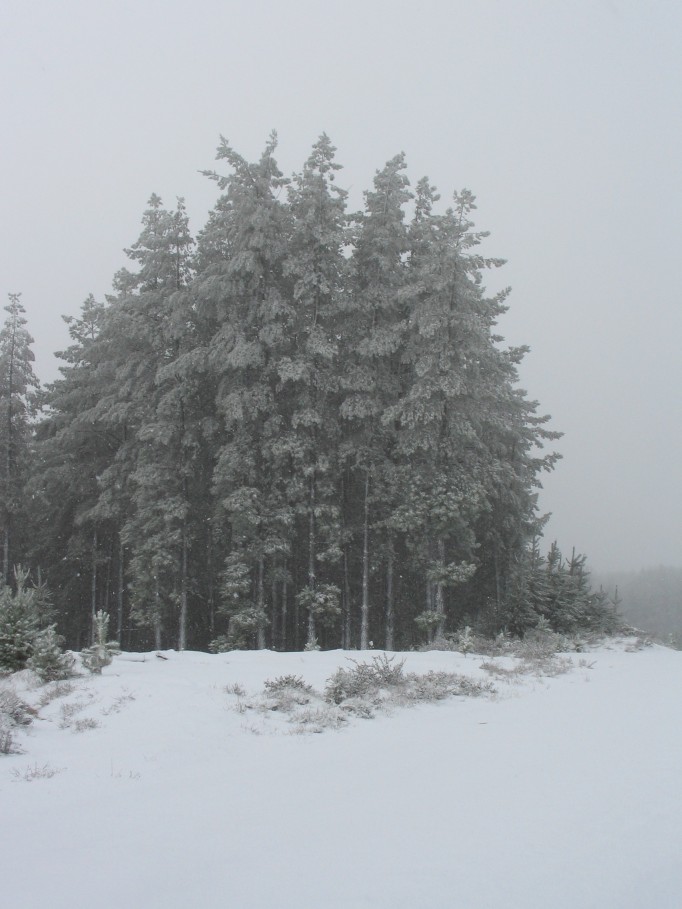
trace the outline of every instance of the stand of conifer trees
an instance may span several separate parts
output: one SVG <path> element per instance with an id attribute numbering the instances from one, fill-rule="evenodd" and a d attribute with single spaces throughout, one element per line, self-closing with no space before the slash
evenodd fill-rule
<path id="1" fill-rule="evenodd" d="M 258 162 L 247 162 L 223 139 L 218 150 L 218 201 L 195 241 L 182 201 L 169 211 L 152 195 L 138 240 L 126 251 L 132 265 L 118 273 L 105 304 L 88 297 L 77 316 L 67 318 L 72 344 L 61 356 L 61 377 L 45 389 L 43 415 L 34 432 L 29 477 L 22 481 L 26 533 L 20 561 L 40 568 L 57 606 L 61 629 L 71 647 L 88 644 L 100 609 L 112 615 L 110 634 L 128 648 L 275 647 L 407 647 L 467 623 L 491 630 L 506 627 L 510 608 L 518 619 L 519 571 L 543 522 L 537 511 L 539 476 L 557 460 L 542 444 L 557 437 L 518 384 L 517 368 L 526 348 L 505 348 L 495 331 L 507 294 L 486 295 L 484 274 L 503 263 L 484 256 L 472 220 L 474 197 L 464 190 L 445 208 L 426 178 L 410 192 L 402 154 L 378 171 L 361 213 L 348 214 L 333 145 L 322 134 L 300 172 L 287 180 L 276 166 L 274 133 Z M 5 540 L 18 507 L 7 490 L 19 480 L 15 453 L 27 433 L 19 426 L 3 453 Z M 9 428 L 17 414 L 0 413 Z"/>

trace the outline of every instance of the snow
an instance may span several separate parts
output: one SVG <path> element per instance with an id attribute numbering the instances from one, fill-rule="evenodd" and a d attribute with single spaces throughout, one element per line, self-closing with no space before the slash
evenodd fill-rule
<path id="1" fill-rule="evenodd" d="M 682 689 L 682 654 L 656 645 L 631 653 L 624 642 L 614 642 L 586 654 L 570 654 L 571 670 L 556 676 L 495 677 L 496 696 L 449 699 L 350 722 L 319 734 L 294 734 L 284 715 L 236 708 L 246 702 L 225 689 L 237 683 L 256 696 L 266 679 L 293 673 L 320 689 L 336 668 L 375 654 L 238 652 L 220 655 L 199 653 L 123 654 L 100 676 L 77 678 L 73 692 L 39 708 L 38 718 L 15 736 L 24 753 L 0 757 L 0 882 L 5 906 L 65 909 L 87 904 L 102 909 L 225 909 L 592 909 L 678 909 L 682 900 L 682 818 L 680 693 Z M 447 670 L 487 680 L 483 657 L 444 652 L 403 654 L 406 671 Z M 41 693 L 23 673 L 15 683 L 21 696 L 37 705 Z"/>

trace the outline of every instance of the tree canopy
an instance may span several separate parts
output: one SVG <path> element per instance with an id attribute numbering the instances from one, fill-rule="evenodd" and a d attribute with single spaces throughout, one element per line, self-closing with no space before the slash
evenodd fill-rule
<path id="1" fill-rule="evenodd" d="M 259 160 L 249 163 L 222 138 L 217 152 L 218 170 L 206 173 L 218 186 L 218 201 L 194 240 L 182 199 L 170 210 L 153 194 L 142 217 L 142 232 L 126 251 L 130 264 L 115 276 L 111 295 L 102 303 L 88 297 L 78 317 L 67 316 L 72 345 L 61 354 L 61 378 L 45 388 L 42 415 L 33 425 L 28 475 L 20 478 L 15 450 L 26 444 L 34 382 L 21 307 L 14 296 L 0 341 L 2 374 L 4 531 L 7 542 L 20 491 L 31 500 L 21 560 L 37 567 L 52 590 L 61 628 L 72 645 L 92 642 L 100 609 L 117 615 L 117 636 L 125 647 L 234 647 L 405 647 L 467 624 L 486 630 L 521 630 L 557 608 L 522 609 L 519 596 L 538 561 L 533 542 L 543 530 L 536 497 L 543 472 L 552 470 L 558 455 L 544 447 L 559 435 L 519 385 L 517 368 L 527 348 L 506 348 L 496 326 L 507 308 L 508 292 L 488 294 L 484 277 L 503 263 L 482 253 L 485 234 L 474 229 L 475 197 L 463 189 L 444 207 L 426 177 L 411 191 L 402 153 L 377 171 L 362 212 L 348 213 L 334 146 L 323 133 L 299 172 L 285 179 L 276 162 L 277 138 L 272 133 Z"/>

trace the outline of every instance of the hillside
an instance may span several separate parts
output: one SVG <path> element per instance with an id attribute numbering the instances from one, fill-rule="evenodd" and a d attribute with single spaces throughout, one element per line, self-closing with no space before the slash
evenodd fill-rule
<path id="1" fill-rule="evenodd" d="M 337 668 L 354 669 L 345 652 L 280 653 L 268 652 L 123 654 L 100 676 L 81 677 L 52 700 L 23 673 L 12 679 L 15 691 L 38 710 L 31 725 L 14 732 L 22 753 L 0 756 L 0 799 L 3 837 L 0 878 L 7 906 L 24 907 L 131 909 L 441 909 L 678 909 L 682 887 L 682 794 L 680 790 L 682 653 L 655 646 L 636 649 L 633 641 L 621 640 L 519 669 L 519 660 L 440 652 L 402 654 L 405 673 L 455 673 L 473 682 L 494 683 L 495 693 L 473 685 L 470 693 L 406 707 L 394 701 L 363 719 L 362 704 L 325 708 L 312 692 L 293 723 L 284 700 L 262 696 L 264 682 L 289 674 L 321 691 Z M 377 653 L 353 653 L 354 660 L 371 664 Z"/>

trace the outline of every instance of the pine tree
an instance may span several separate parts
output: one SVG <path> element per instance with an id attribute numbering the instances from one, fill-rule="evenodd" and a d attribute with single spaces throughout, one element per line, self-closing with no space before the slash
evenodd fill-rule
<path id="1" fill-rule="evenodd" d="M 211 230 L 202 236 L 200 256 L 214 251 L 206 280 L 197 282 L 204 320 L 214 322 L 214 331 L 207 345 L 209 372 L 217 386 L 216 407 L 222 426 L 214 474 L 215 522 L 226 526 L 222 612 L 239 620 L 240 627 L 253 627 L 258 648 L 266 645 L 266 567 L 287 556 L 292 516 L 278 462 L 282 415 L 279 365 L 292 346 L 285 327 L 292 314 L 291 297 L 282 267 L 291 230 L 288 209 L 277 198 L 288 181 L 283 178 L 274 158 L 277 142 L 273 132 L 258 163 L 247 163 L 223 138 L 217 156 L 231 167 L 229 176 L 208 173 L 225 193 L 210 223 Z M 234 600 L 234 572 L 239 578 L 238 600 Z M 248 596 L 244 589 L 246 575 L 251 583 Z"/>
<path id="2" fill-rule="evenodd" d="M 84 637 L 92 641 L 94 615 L 98 607 L 98 575 L 103 564 L 107 532 L 100 519 L 93 516 L 101 493 L 99 480 L 112 464 L 123 441 L 123 433 L 105 423 L 102 417 L 103 405 L 115 384 L 114 366 L 100 337 L 106 317 L 106 307 L 90 296 L 82 303 L 80 317 L 65 317 L 73 344 L 57 356 L 65 363 L 60 368 L 61 378 L 47 386 L 45 396 L 45 415 L 37 427 L 37 442 L 30 487 L 34 533 L 30 561 L 41 566 L 55 594 L 57 607 L 69 629 L 69 636 L 78 647 Z"/>
<path id="3" fill-rule="evenodd" d="M 140 266 L 136 273 L 121 272 L 116 280 L 119 294 L 115 309 L 115 322 L 118 332 L 133 330 L 134 350 L 128 350 L 117 371 L 129 392 L 126 396 L 128 430 L 136 456 L 130 460 L 130 503 L 121 532 L 121 539 L 130 554 L 129 567 L 134 617 L 154 630 L 155 646 L 160 647 L 165 616 L 175 614 L 178 648 L 183 651 L 187 644 L 193 577 L 191 551 L 208 506 L 205 489 L 208 481 L 201 456 L 202 440 L 199 426 L 202 416 L 201 373 L 189 356 L 195 343 L 195 319 L 191 291 L 193 245 L 183 200 L 179 200 L 175 211 L 164 211 L 160 197 L 153 195 L 143 218 L 143 232 L 127 255 Z"/>
<path id="4" fill-rule="evenodd" d="M 14 539 L 18 534 L 19 519 L 25 506 L 23 493 L 30 459 L 31 423 L 37 408 L 37 393 L 39 384 L 32 367 L 34 357 L 31 347 L 33 339 L 26 328 L 25 309 L 20 301 L 20 294 L 9 294 L 9 304 L 4 308 L 7 315 L 0 333 L 0 519 L 2 523 L 2 576 L 5 584 L 9 584 L 12 563 L 20 560 L 19 543 Z"/>
<path id="5" fill-rule="evenodd" d="M 294 502 L 304 526 L 301 551 L 307 551 L 306 586 L 298 593 L 298 605 L 307 612 L 307 644 L 312 645 L 317 639 L 316 621 L 333 622 L 340 613 L 340 589 L 336 583 L 318 584 L 318 571 L 331 569 L 340 559 L 340 512 L 338 483 L 339 407 L 339 337 L 342 330 L 342 301 L 346 286 L 346 262 L 343 252 L 347 239 L 345 208 L 346 193 L 333 182 L 340 167 L 334 160 L 335 149 L 324 133 L 314 146 L 301 174 L 295 176 L 288 193 L 293 226 L 283 273 L 293 282 L 293 312 L 286 329 L 293 339 L 291 354 L 280 360 L 279 373 L 284 393 L 285 430 L 278 451 L 281 467 L 288 475 L 288 497 Z"/>
<path id="6" fill-rule="evenodd" d="M 405 278 L 404 258 L 408 249 L 403 207 L 411 197 L 406 176 L 404 154 L 392 158 L 374 177 L 374 190 L 365 194 L 365 212 L 360 216 L 353 255 L 354 284 L 347 308 L 347 329 L 344 335 L 342 356 L 346 367 L 341 412 L 347 423 L 342 453 L 353 489 L 351 500 L 355 505 L 347 523 L 358 531 L 362 538 L 360 641 L 361 650 L 368 647 L 370 633 L 371 527 L 378 519 L 380 499 L 375 493 L 382 472 L 390 461 L 393 438 L 392 426 L 384 418 L 385 411 L 394 404 L 400 394 L 402 376 L 400 367 L 406 322 L 401 293 Z"/>
<path id="7" fill-rule="evenodd" d="M 82 665 L 93 674 L 101 674 L 103 668 L 111 664 L 114 656 L 118 654 L 120 648 L 118 642 L 107 640 L 108 636 L 109 615 L 100 609 L 95 615 L 95 638 L 93 644 L 81 652 Z"/>

